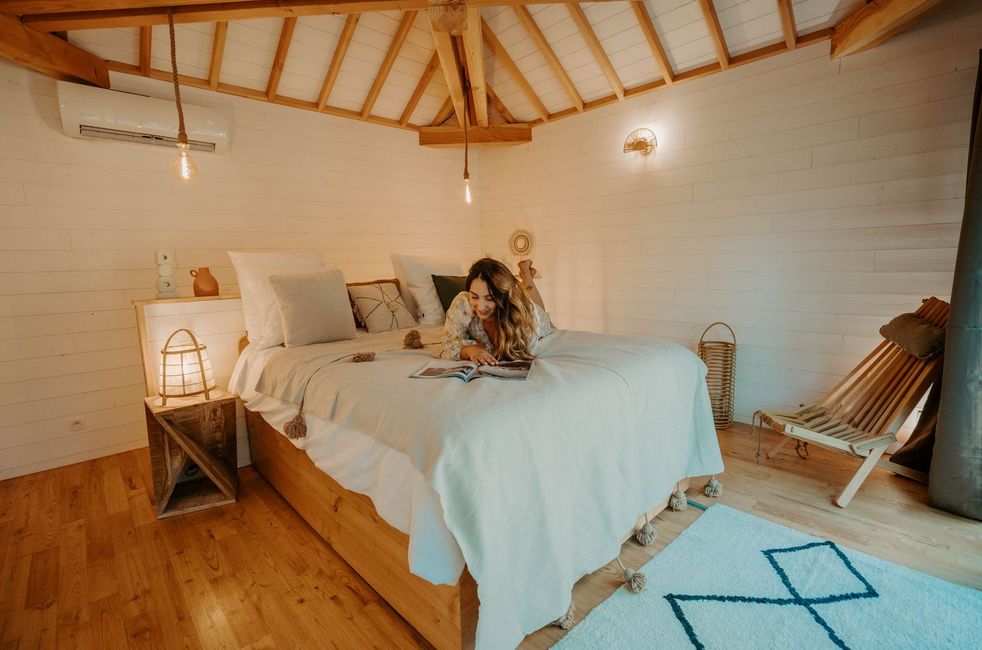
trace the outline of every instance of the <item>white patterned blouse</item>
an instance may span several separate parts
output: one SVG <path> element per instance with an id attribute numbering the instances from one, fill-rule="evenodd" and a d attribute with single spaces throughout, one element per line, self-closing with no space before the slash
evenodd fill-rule
<path id="1" fill-rule="evenodd" d="M 469 294 L 465 291 L 456 296 L 448 309 L 440 357 L 449 360 L 459 360 L 461 348 L 471 345 L 480 345 L 493 355 L 494 349 L 480 319 L 475 313 L 469 301 Z M 533 302 L 534 322 L 534 334 L 529 351 L 535 356 L 539 340 L 555 331 L 555 327 L 546 311 Z"/>

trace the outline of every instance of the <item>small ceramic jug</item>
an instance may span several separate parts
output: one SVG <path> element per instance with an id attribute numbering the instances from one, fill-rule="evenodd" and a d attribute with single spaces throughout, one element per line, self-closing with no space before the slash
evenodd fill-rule
<path id="1" fill-rule="evenodd" d="M 203 267 L 189 271 L 190 275 L 195 278 L 193 284 L 194 295 L 199 297 L 204 296 L 217 296 L 219 292 L 218 282 L 210 272 L 209 267 Z"/>

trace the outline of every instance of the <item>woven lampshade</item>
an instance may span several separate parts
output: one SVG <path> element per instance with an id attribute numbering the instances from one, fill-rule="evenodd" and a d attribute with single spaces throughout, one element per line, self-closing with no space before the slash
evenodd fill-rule
<path id="1" fill-rule="evenodd" d="M 215 381 L 212 366 L 205 347 L 189 329 L 179 329 L 169 336 L 161 352 L 159 391 L 162 399 L 160 404 L 165 405 L 168 397 L 185 397 L 203 394 L 205 399 L 209 399 L 211 390 L 215 388 Z"/>
<path id="2" fill-rule="evenodd" d="M 429 15 L 438 30 L 454 35 L 458 35 L 466 29 L 466 11 L 465 0 L 429 0 Z"/>

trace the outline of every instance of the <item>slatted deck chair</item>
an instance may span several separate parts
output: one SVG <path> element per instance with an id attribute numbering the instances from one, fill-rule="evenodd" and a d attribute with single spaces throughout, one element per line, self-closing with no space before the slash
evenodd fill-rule
<path id="1" fill-rule="evenodd" d="M 884 340 L 821 401 L 788 414 L 759 411 L 755 414 L 766 425 L 787 436 L 766 455 L 772 459 L 792 438 L 862 458 L 863 462 L 835 501 L 838 506 L 845 508 L 876 464 L 890 468 L 881 458 L 888 446 L 896 440 L 895 434 L 933 382 L 940 376 L 943 353 L 926 360 L 916 358 L 891 341 Z M 949 304 L 933 297 L 925 300 L 915 314 L 936 326 L 945 328 L 948 320 Z"/>

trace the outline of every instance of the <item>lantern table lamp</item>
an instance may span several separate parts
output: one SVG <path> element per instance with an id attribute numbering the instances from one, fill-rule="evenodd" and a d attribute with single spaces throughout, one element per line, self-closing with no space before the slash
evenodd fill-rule
<path id="1" fill-rule="evenodd" d="M 177 329 L 167 340 L 161 352 L 159 391 L 162 406 L 166 404 L 169 397 L 186 397 L 204 394 L 204 400 L 210 399 L 210 393 L 215 387 L 214 373 L 207 352 L 207 348 L 189 329 Z"/>

